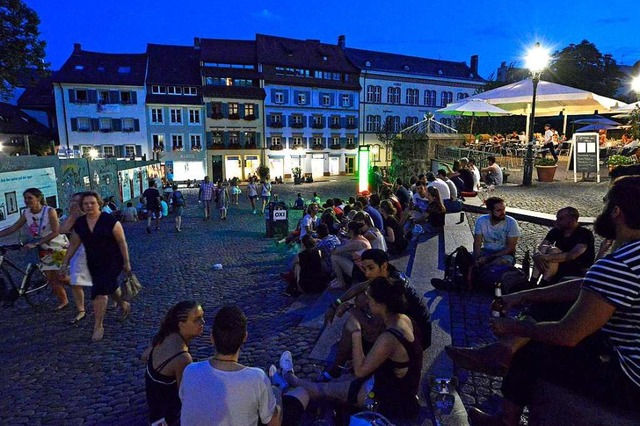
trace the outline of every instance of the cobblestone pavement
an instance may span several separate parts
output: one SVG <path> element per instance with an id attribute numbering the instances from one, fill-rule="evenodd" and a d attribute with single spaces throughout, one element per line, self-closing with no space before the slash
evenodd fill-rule
<path id="1" fill-rule="evenodd" d="M 292 253 L 264 236 L 265 225 L 262 217 L 251 213 L 246 198 L 241 198 L 240 205 L 231 207 L 228 221 L 213 220 L 204 222 L 195 200 L 195 190 L 190 190 L 182 233 L 174 234 L 172 220 L 164 221 L 160 231 L 147 236 L 143 223 L 125 224 L 133 268 L 146 288 L 133 304 L 133 313 L 125 323 L 118 323 L 116 311 L 110 311 L 106 317 L 104 341 L 91 344 L 92 316 L 74 326 L 67 323 L 75 314 L 72 308 L 59 313 L 35 312 L 20 299 L 13 308 L 0 308 L 0 360 L 4 369 L 0 385 L 0 424 L 145 424 L 147 412 L 144 390 L 143 366 L 139 358 L 168 308 L 179 300 L 194 299 L 202 302 L 207 322 L 205 334 L 209 332 L 213 315 L 222 304 L 236 303 L 247 313 L 249 320 L 249 338 L 241 355 L 241 362 L 265 368 L 276 362 L 283 349 L 291 350 L 303 376 L 312 376 L 323 367 L 307 358 L 318 336 L 318 331 L 298 326 L 304 313 L 291 307 L 293 300 L 281 294 L 284 287 L 279 277 Z M 507 200 L 508 205 L 551 213 L 568 204 L 575 205 L 584 215 L 596 215 L 607 184 L 573 184 L 559 182 L 531 188 L 503 187 L 496 192 Z M 486 329 L 487 307 L 486 298 L 479 296 L 461 298 L 453 296 L 451 305 L 454 344 L 473 344 L 493 339 Z M 343 177 L 337 179 L 296 186 L 289 184 L 275 186 L 274 191 L 291 203 L 298 191 L 307 199 L 316 190 L 323 199 L 332 196 L 347 196 L 355 192 L 356 183 L 353 178 Z M 472 375 L 462 383 L 462 396 L 466 403 L 483 403 L 500 384 L 493 378 Z M 195 359 L 203 359 L 213 354 L 207 334 L 192 342 L 191 351 Z M 526 240 L 533 245 L 546 231 L 523 225 Z M 222 263 L 223 269 L 218 271 L 211 269 L 214 263 Z M 293 227 L 298 216 L 293 216 L 288 226 Z"/>

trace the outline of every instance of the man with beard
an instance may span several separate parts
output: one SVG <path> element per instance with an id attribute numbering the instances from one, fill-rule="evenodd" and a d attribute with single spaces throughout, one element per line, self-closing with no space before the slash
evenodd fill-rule
<path id="1" fill-rule="evenodd" d="M 480 273 L 482 269 L 489 268 L 500 265 L 511 265 L 515 264 L 515 258 L 516 246 L 521 233 L 518 225 L 515 219 L 506 214 L 506 209 L 504 200 L 498 197 L 491 197 L 486 200 L 486 206 L 490 213 L 482 216 L 476 220 L 474 232 L 473 254 L 478 269 L 477 273 Z"/>
<path id="2" fill-rule="evenodd" d="M 564 317 L 557 321 L 536 322 L 530 318 L 494 318 L 490 327 L 497 336 L 509 335 L 525 337 L 532 340 L 514 355 L 510 368 L 502 383 L 502 392 L 505 398 L 501 415 L 491 416 L 475 408 L 469 411 L 473 424 L 491 424 L 518 425 L 523 407 L 531 402 L 536 381 L 542 379 L 592 399 L 606 406 L 614 406 L 640 418 L 640 328 L 640 205 L 640 176 L 625 176 L 614 181 L 605 198 L 606 205 L 594 224 L 594 232 L 607 239 L 614 239 L 616 248 L 612 253 L 597 261 L 589 270 L 584 279 L 569 281 L 547 287 L 528 290 L 502 297 L 508 308 L 528 303 L 559 301 L 573 301 L 572 307 Z"/>

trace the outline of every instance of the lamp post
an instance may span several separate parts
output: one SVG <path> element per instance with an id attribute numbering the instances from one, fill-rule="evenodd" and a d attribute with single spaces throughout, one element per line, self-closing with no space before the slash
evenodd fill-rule
<path id="1" fill-rule="evenodd" d="M 533 153 L 535 118 L 535 112 L 537 88 L 541 74 L 548 64 L 550 58 L 547 50 L 541 47 L 540 43 L 536 43 L 534 47 L 529 51 L 526 57 L 526 66 L 532 74 L 532 80 L 533 88 L 532 101 L 529 131 L 529 141 L 527 148 L 524 165 L 523 179 L 522 186 L 530 186 L 532 182 L 533 164 Z"/>
<path id="2" fill-rule="evenodd" d="M 640 101 L 640 74 L 632 79 L 631 87 L 634 92 L 635 92 L 637 101 Z"/>

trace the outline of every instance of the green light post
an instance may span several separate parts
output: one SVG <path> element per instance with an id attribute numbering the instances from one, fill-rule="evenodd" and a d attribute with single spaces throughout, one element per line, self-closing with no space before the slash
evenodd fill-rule
<path id="1" fill-rule="evenodd" d="M 368 189 L 369 180 L 368 179 L 369 175 L 370 157 L 370 145 L 362 145 L 358 147 L 358 159 L 357 163 L 358 169 L 358 191 L 361 193 Z"/>

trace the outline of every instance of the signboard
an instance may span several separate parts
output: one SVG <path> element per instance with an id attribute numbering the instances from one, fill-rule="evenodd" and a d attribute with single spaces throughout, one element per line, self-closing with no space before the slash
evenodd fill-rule
<path id="1" fill-rule="evenodd" d="M 573 135 L 572 154 L 571 158 L 574 171 L 574 182 L 577 182 L 577 173 L 582 173 L 584 178 L 584 174 L 595 173 L 596 175 L 597 182 L 600 182 L 599 141 L 599 137 L 598 133 L 582 133 Z"/>
<path id="2" fill-rule="evenodd" d="M 274 221 L 287 220 L 287 210 L 274 210 L 273 213 L 273 219 Z"/>
<path id="3" fill-rule="evenodd" d="M 18 221 L 22 212 L 26 209 L 23 197 L 23 192 L 29 188 L 37 188 L 41 190 L 49 206 L 56 208 L 59 204 L 55 170 L 53 167 L 43 168 L 0 173 L 0 229 L 6 228 Z M 9 236 L 6 241 L 17 241 L 16 234 Z"/>

